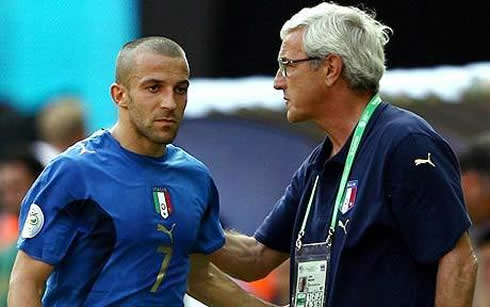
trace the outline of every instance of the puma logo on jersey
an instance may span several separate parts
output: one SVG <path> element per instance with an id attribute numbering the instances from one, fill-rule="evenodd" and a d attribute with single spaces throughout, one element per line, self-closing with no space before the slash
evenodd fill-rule
<path id="1" fill-rule="evenodd" d="M 80 143 L 81 150 L 80 151 L 80 155 L 83 155 L 85 153 L 96 153 L 96 152 L 92 150 L 88 150 L 85 145 L 84 143 Z"/>
<path id="2" fill-rule="evenodd" d="M 434 163 L 431 160 L 431 154 L 429 151 L 427 159 L 418 159 L 414 160 L 415 165 L 417 166 L 421 164 L 427 164 L 425 163 L 432 165 L 430 166 L 436 167 Z"/>
<path id="3" fill-rule="evenodd" d="M 346 233 L 347 235 L 347 226 L 350 221 L 350 219 L 347 219 L 344 225 L 341 219 L 340 221 L 339 219 L 338 226 L 343 229 L 345 235 Z"/>
<path id="4" fill-rule="evenodd" d="M 157 231 L 159 231 L 165 233 L 169 236 L 171 242 L 173 245 L 173 233 L 172 233 L 176 225 L 175 223 L 173 224 L 172 225 L 170 231 L 165 225 L 159 224 L 157 224 Z"/>

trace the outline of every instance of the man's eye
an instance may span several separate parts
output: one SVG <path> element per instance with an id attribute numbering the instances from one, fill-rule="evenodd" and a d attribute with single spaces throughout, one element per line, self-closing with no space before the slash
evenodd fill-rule
<path id="1" fill-rule="evenodd" d="M 160 87 L 159 85 L 155 85 L 147 87 L 147 89 L 149 92 L 154 93 L 158 92 L 158 91 Z"/>
<path id="2" fill-rule="evenodd" d="M 182 95 L 187 93 L 188 88 L 186 87 L 177 87 L 176 89 L 175 87 L 175 91 L 177 94 L 181 94 Z"/>

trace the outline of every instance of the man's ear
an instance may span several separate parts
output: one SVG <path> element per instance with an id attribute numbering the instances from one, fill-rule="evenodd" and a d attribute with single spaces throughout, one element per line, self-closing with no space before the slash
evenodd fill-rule
<path id="1" fill-rule="evenodd" d="M 127 108 L 127 103 L 126 94 L 127 96 L 126 88 L 122 85 L 118 83 L 112 83 L 110 89 L 110 93 L 113 100 L 119 107 L 123 108 Z"/>
<path id="2" fill-rule="evenodd" d="M 323 66 L 323 70 L 325 78 L 325 82 L 328 87 L 332 87 L 335 83 L 341 76 L 343 65 L 342 58 L 339 56 L 335 54 L 330 54 L 324 59 Z"/>

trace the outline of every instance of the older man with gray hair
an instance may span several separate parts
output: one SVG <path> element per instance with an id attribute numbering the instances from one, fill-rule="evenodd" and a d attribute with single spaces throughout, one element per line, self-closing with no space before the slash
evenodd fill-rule
<path id="1" fill-rule="evenodd" d="M 425 120 L 405 110 L 392 106 L 379 96 L 379 82 L 385 70 L 384 46 L 388 42 L 391 29 L 377 20 L 372 13 L 355 8 L 325 2 L 311 8 L 304 8 L 285 23 L 280 33 L 282 42 L 278 58 L 279 68 L 274 79 L 274 87 L 283 92 L 289 123 L 312 121 L 325 132 L 326 137 L 297 170 L 283 195 L 253 237 L 232 233 L 226 234 L 226 246 L 214 254 L 213 260 L 221 269 L 240 279 L 253 280 L 263 277 L 289 257 L 291 261 L 290 284 L 292 306 L 326 306 L 330 307 L 377 306 L 471 306 L 477 265 L 467 231 L 471 223 L 465 209 L 457 159 L 449 144 L 433 130 Z"/>

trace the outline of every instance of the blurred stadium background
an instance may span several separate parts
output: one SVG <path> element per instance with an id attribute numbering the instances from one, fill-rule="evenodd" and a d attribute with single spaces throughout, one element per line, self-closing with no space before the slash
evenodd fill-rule
<path id="1" fill-rule="evenodd" d="M 285 120 L 282 93 L 272 90 L 272 78 L 277 68 L 276 59 L 280 43 L 279 30 L 283 22 L 302 7 L 314 5 L 320 1 L 231 1 L 219 0 L 211 1 L 189 0 L 171 1 L 119 0 L 56 1 L 0 0 L 0 139 L 3 151 L 7 151 L 10 145 L 22 141 L 33 142 L 41 138 L 37 122 L 39 113 L 54 100 L 65 96 L 76 97 L 82 105 L 88 134 L 100 128 L 109 128 L 115 119 L 116 110 L 109 96 L 109 86 L 113 80 L 114 62 L 118 50 L 123 43 L 140 36 L 163 35 L 172 38 L 183 45 L 191 64 L 192 82 L 185 121 L 176 142 L 208 164 L 215 177 L 221 196 L 223 224 L 251 235 L 281 194 L 294 170 L 324 136 L 310 124 L 289 125 Z M 368 7 L 374 8 L 381 19 L 394 29 L 394 35 L 387 47 L 388 70 L 381 83 L 382 95 L 397 104 L 423 116 L 459 151 L 463 150 L 470 139 L 489 129 L 490 105 L 490 60 L 488 36 L 490 32 L 490 2 L 448 4 L 441 1 L 362 1 Z M 285 286 L 275 281 L 273 286 L 250 286 L 267 299 L 281 300 L 278 288 Z M 336 1 L 342 4 L 358 5 L 357 1 Z"/>

